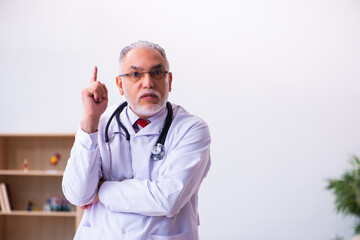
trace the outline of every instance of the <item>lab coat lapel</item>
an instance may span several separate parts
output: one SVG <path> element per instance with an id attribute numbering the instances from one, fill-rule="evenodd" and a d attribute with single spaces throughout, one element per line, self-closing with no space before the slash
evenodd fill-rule
<path id="1" fill-rule="evenodd" d="M 163 125 L 164 124 L 160 122 L 162 121 L 154 121 L 156 122 L 152 122 L 144 128 L 140 130 L 137 134 L 139 135 L 137 136 L 144 135 L 159 135 L 161 132 Z"/>
<path id="2" fill-rule="evenodd" d="M 126 112 L 127 112 L 127 110 L 128 106 L 121 112 L 120 116 L 120 120 L 121 122 L 125 127 L 128 131 L 131 136 L 135 135 L 135 131 L 132 125 L 132 124 L 129 119 Z M 120 129 L 120 126 L 119 127 Z"/>
<path id="3" fill-rule="evenodd" d="M 160 135 L 162 130 L 164 126 L 165 120 L 167 113 L 167 109 L 164 110 L 166 111 L 162 111 L 158 113 L 160 115 L 154 115 L 156 116 L 152 117 L 149 119 L 151 123 L 144 128 L 140 131 L 139 130 L 138 135 Z"/>

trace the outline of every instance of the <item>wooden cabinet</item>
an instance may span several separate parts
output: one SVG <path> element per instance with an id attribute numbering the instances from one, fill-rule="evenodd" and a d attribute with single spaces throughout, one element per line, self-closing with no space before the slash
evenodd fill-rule
<path id="1" fill-rule="evenodd" d="M 75 208 L 75 211 L 43 211 L 43 207 L 47 200 L 53 195 L 57 195 L 60 199 L 64 199 L 61 187 L 62 176 L 67 162 L 74 139 L 74 135 L 0 135 L 0 182 L 6 183 L 11 206 L 11 211 L 6 213 L 0 211 L 0 239 L 13 240 L 17 239 L 42 240 L 48 239 L 57 240 L 73 239 L 76 228 L 80 220 L 82 213 L 79 208 Z M 56 166 L 50 164 L 51 157 L 57 154 L 60 154 L 60 160 Z M 28 160 L 28 170 L 24 172 L 24 159 Z M 28 202 L 31 202 L 34 210 L 27 211 Z"/>

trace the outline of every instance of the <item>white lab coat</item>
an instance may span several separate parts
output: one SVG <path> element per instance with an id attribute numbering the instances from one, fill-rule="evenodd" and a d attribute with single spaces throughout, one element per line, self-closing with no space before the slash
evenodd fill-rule
<path id="1" fill-rule="evenodd" d="M 155 161 L 150 158 L 152 148 L 155 144 L 163 127 L 167 112 L 166 108 L 150 119 L 151 123 L 146 127 L 135 134 L 130 119 L 134 118 L 134 113 L 127 107 L 121 112 L 120 119 L 131 135 L 130 147 L 114 117 L 109 128 L 110 145 L 112 160 L 112 177 L 117 179 L 126 178 L 122 181 L 112 181 L 109 172 L 109 153 L 104 138 L 105 126 L 110 116 L 116 107 L 110 108 L 104 113 L 100 121 L 98 132 L 88 135 L 79 128 L 63 178 L 63 191 L 67 199 L 72 203 L 78 206 L 83 206 L 92 201 L 96 194 L 100 180 L 105 180 L 99 191 L 99 201 L 86 210 L 74 239 L 95 240 L 129 239 L 134 240 L 197 240 L 199 220 L 198 211 L 198 191 L 201 183 L 210 168 L 210 135 L 208 127 L 201 119 L 190 114 L 181 107 L 173 104 L 173 121 L 164 144 L 165 158 L 159 161 Z"/>

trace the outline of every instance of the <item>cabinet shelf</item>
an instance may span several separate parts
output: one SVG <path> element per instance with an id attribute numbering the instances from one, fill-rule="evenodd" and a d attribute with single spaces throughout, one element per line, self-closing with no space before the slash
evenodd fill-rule
<path id="1" fill-rule="evenodd" d="M 26 171 L 20 170 L 0 170 L 0 175 L 9 176 L 42 176 L 46 177 L 49 176 L 58 177 L 62 177 L 64 172 L 65 171 L 51 170 L 30 170 Z"/>
<path id="2" fill-rule="evenodd" d="M 44 211 L 26 211 L 28 205 L 31 203 L 34 209 L 41 209 L 50 196 L 57 196 L 59 200 L 66 198 L 62 192 L 61 186 L 62 178 L 74 139 L 74 134 L 0 134 L 0 183 L 5 183 L 11 208 L 11 212 L 4 212 L 0 211 L 0 239 L 15 240 L 19 239 L 36 240 L 45 240 L 49 239 L 58 240 L 67 240 L 73 239 L 77 227 L 81 219 L 83 212 L 79 207 L 75 207 L 75 211 L 52 211 L 48 212 Z M 55 166 L 50 165 L 50 161 L 53 155 L 60 156 L 58 164 Z M 29 170 L 26 171 L 22 170 L 24 165 L 25 159 L 27 159 Z"/>
<path id="3" fill-rule="evenodd" d="M 0 215 L 15 216 L 35 216 L 54 217 L 76 217 L 76 213 L 75 211 L 63 212 L 52 211 L 50 212 L 38 211 L 34 211 L 16 210 L 12 210 L 12 211 L 7 213 L 1 212 L 0 211 Z"/>

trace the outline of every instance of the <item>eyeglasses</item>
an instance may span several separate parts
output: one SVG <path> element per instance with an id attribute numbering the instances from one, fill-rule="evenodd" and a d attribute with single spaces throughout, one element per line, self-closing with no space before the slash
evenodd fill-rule
<path id="1" fill-rule="evenodd" d="M 169 71 L 159 70 L 154 70 L 149 72 L 133 71 L 129 73 L 119 75 L 119 77 L 128 77 L 129 79 L 130 80 L 134 82 L 141 80 L 147 72 L 150 76 L 150 77 L 156 80 L 160 80 L 164 78 L 167 73 L 169 73 Z"/>

